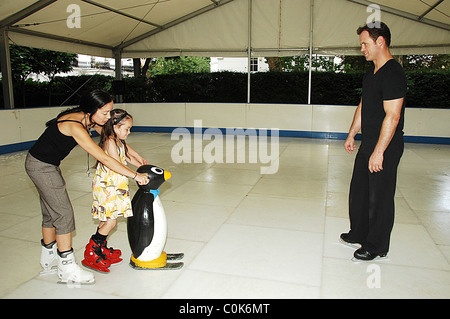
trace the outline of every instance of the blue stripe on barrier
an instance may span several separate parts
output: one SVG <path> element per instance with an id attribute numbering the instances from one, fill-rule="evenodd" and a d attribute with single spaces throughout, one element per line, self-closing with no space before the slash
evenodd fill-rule
<path id="1" fill-rule="evenodd" d="M 326 139 L 345 140 L 348 133 L 327 132 L 301 131 L 287 130 L 281 130 L 278 132 L 280 137 L 294 137 L 303 138 Z M 404 136 L 404 142 L 409 143 L 438 144 L 450 145 L 450 137 L 437 137 L 415 136 Z M 34 145 L 35 141 L 28 141 L 26 142 L 16 143 L 4 145 L 0 145 L 0 154 L 5 154 L 29 149 Z M 153 126 L 133 126 L 131 130 L 133 132 L 142 132 L 165 133 L 171 133 L 179 127 Z M 185 127 L 190 133 L 194 133 L 194 127 Z M 244 134 L 249 134 L 254 132 L 247 129 L 243 129 Z M 271 136 L 271 128 L 267 128 L 266 135 Z M 224 135 L 227 129 L 223 128 L 218 128 Z M 208 128 L 202 126 L 202 133 Z M 255 133 L 259 134 L 259 129 L 255 129 Z M 357 135 L 356 140 L 360 139 L 360 135 Z M 235 131 L 235 134 L 239 134 L 239 131 Z"/>

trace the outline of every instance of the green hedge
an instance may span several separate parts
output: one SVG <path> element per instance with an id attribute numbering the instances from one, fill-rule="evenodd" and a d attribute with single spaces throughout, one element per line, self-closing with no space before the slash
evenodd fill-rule
<path id="1" fill-rule="evenodd" d="M 408 72 L 407 75 L 408 84 L 407 101 L 407 106 L 416 107 L 427 107 L 446 108 L 450 108 L 450 73 L 420 73 Z"/>
<path id="2" fill-rule="evenodd" d="M 247 99 L 247 74 L 232 72 L 216 72 L 214 73 L 198 73 L 163 75 L 154 76 L 150 79 L 129 77 L 124 79 L 126 90 L 124 96 L 124 102 L 214 102 L 245 103 Z M 24 107 L 55 105 L 61 105 L 69 96 L 74 95 L 63 104 L 70 105 L 78 104 L 81 95 L 94 88 L 102 88 L 112 93 L 112 77 L 98 75 L 92 76 L 85 75 L 74 77 L 60 77 L 56 79 L 51 88 L 51 98 L 49 103 L 49 84 L 31 81 L 27 81 L 23 86 L 15 86 L 15 99 L 16 107 Z M 266 72 L 251 74 L 251 103 L 283 103 L 306 104 L 308 97 L 308 72 Z M 361 84 L 363 73 L 336 73 L 314 72 L 312 76 L 312 104 L 342 105 L 358 105 L 361 94 Z M 450 108 L 450 88 L 449 73 L 441 72 L 426 73 L 408 72 L 407 77 L 408 82 L 407 107 L 414 107 Z M 3 104 L 3 97 L 0 95 L 0 103 Z M 73 94 L 76 89 L 77 93 Z"/>

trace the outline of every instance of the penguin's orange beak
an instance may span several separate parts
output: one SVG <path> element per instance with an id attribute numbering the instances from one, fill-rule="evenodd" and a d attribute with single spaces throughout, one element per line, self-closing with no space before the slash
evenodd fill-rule
<path id="1" fill-rule="evenodd" d="M 166 181 L 171 178 L 171 173 L 167 171 L 164 171 L 164 177 L 165 181 Z"/>

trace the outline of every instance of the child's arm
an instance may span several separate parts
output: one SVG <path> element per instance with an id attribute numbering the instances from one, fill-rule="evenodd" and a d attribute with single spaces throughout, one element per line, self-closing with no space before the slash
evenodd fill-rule
<path id="1" fill-rule="evenodd" d="M 72 136 L 80 146 L 95 158 L 106 166 L 115 171 L 125 176 L 130 177 L 137 181 L 141 185 L 148 183 L 148 178 L 147 174 L 138 173 L 132 170 L 111 156 L 108 156 L 91 138 L 86 130 L 82 125 L 74 123 L 67 122 L 60 125 L 66 125 L 65 131 L 66 135 Z"/>
<path id="2" fill-rule="evenodd" d="M 118 161 L 121 162 L 120 157 L 118 151 L 117 145 L 115 144 L 114 140 L 110 139 L 107 139 L 104 144 L 104 148 L 107 153 L 112 157 Z"/>
<path id="3" fill-rule="evenodd" d="M 127 145 L 127 161 L 134 166 L 138 167 L 144 165 L 148 164 L 148 161 L 146 160 L 139 154 L 128 144 Z"/>
<path id="4" fill-rule="evenodd" d="M 106 152 L 107 151 L 109 155 L 115 159 L 120 162 L 120 155 L 119 155 L 117 146 L 114 140 L 113 139 L 109 139 L 105 142 L 104 147 Z M 129 158 L 129 153 L 126 158 L 126 161 L 134 166 L 138 167 L 142 165 L 133 157 Z M 127 143 L 128 152 L 127 150 L 127 154 L 130 149 Z"/>
<path id="5" fill-rule="evenodd" d="M 128 161 L 126 162 L 136 167 L 140 167 L 141 165 L 145 165 L 143 164 L 142 164 L 133 157 L 131 157 L 127 156 L 126 160 Z"/>

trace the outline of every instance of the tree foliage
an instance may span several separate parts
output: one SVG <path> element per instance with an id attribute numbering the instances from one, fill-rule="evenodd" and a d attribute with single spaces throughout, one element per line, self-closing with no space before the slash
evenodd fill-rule
<path id="1" fill-rule="evenodd" d="M 269 71 L 288 72 L 300 72 L 309 70 L 309 54 L 305 54 L 307 55 L 284 57 L 270 57 L 266 58 L 266 61 L 269 65 Z M 311 63 L 312 69 L 313 71 L 317 71 L 334 72 L 339 70 L 339 65 L 335 65 L 334 61 L 334 57 L 329 56 L 325 56 L 313 55 Z"/>
<path id="2" fill-rule="evenodd" d="M 190 73 L 201 73 L 210 71 L 210 58 L 200 57 L 190 57 L 183 56 L 179 57 L 170 57 L 146 58 L 144 64 L 141 63 L 141 59 L 133 59 L 135 74 L 135 76 L 141 76 L 152 77 L 156 75 Z"/>
<path id="3" fill-rule="evenodd" d="M 218 102 L 245 103 L 247 94 L 247 74 L 237 72 L 210 72 L 210 59 L 198 57 L 172 57 L 162 58 L 133 59 L 135 68 L 135 77 L 124 77 L 126 90 L 124 102 Z M 23 107 L 53 105 L 71 105 L 78 104 L 80 96 L 91 89 L 99 88 L 112 92 L 112 83 L 115 78 L 96 75 L 67 77 L 55 77 L 57 73 L 70 71 L 77 55 L 18 46 L 11 46 L 11 57 L 16 107 Z M 312 80 L 312 104 L 356 105 L 360 99 L 362 75 L 373 64 L 361 56 L 340 56 L 337 63 L 329 57 L 314 56 L 312 62 L 313 69 Z M 251 74 L 251 103 L 287 103 L 302 104 L 307 103 L 309 55 L 291 57 L 272 57 L 266 58 L 272 72 L 259 72 Z M 448 78 L 450 67 L 450 55 L 435 55 L 421 56 L 410 55 L 395 57 L 403 66 L 406 72 L 408 82 L 407 107 L 437 107 L 450 108 L 450 82 Z M 48 82 L 36 82 L 26 78 L 32 73 L 45 74 Z"/>
<path id="4" fill-rule="evenodd" d="M 341 72 L 348 73 L 365 71 L 374 64 L 370 61 L 366 61 L 365 57 L 361 56 L 337 56 L 337 62 L 335 62 L 333 56 L 324 56 L 314 55 L 312 59 L 312 71 L 335 72 Z M 450 72 L 450 55 L 445 54 L 441 55 L 403 55 L 394 57 L 403 67 L 405 71 L 417 71 L 424 72 L 437 71 Z M 270 57 L 266 58 L 270 71 L 290 72 L 297 71 L 309 71 L 309 54 L 289 57 Z"/>
<path id="5" fill-rule="evenodd" d="M 63 73 L 71 71 L 73 65 L 77 60 L 77 55 L 75 54 L 61 52 L 14 45 L 10 45 L 10 51 L 11 67 L 14 81 L 18 82 L 26 80 L 31 73 L 46 75 L 49 79 L 51 81 L 57 73 Z"/>
<path id="6" fill-rule="evenodd" d="M 18 89 L 22 98 L 22 103 L 26 106 L 26 101 L 24 89 L 25 82 L 30 74 L 44 74 L 48 79 L 48 102 L 51 106 L 52 88 L 54 79 L 57 74 L 71 71 L 73 65 L 77 60 L 77 55 L 73 54 L 48 50 L 34 48 L 30 47 L 14 45 L 10 45 L 10 55 L 12 76 L 14 84 Z"/>

